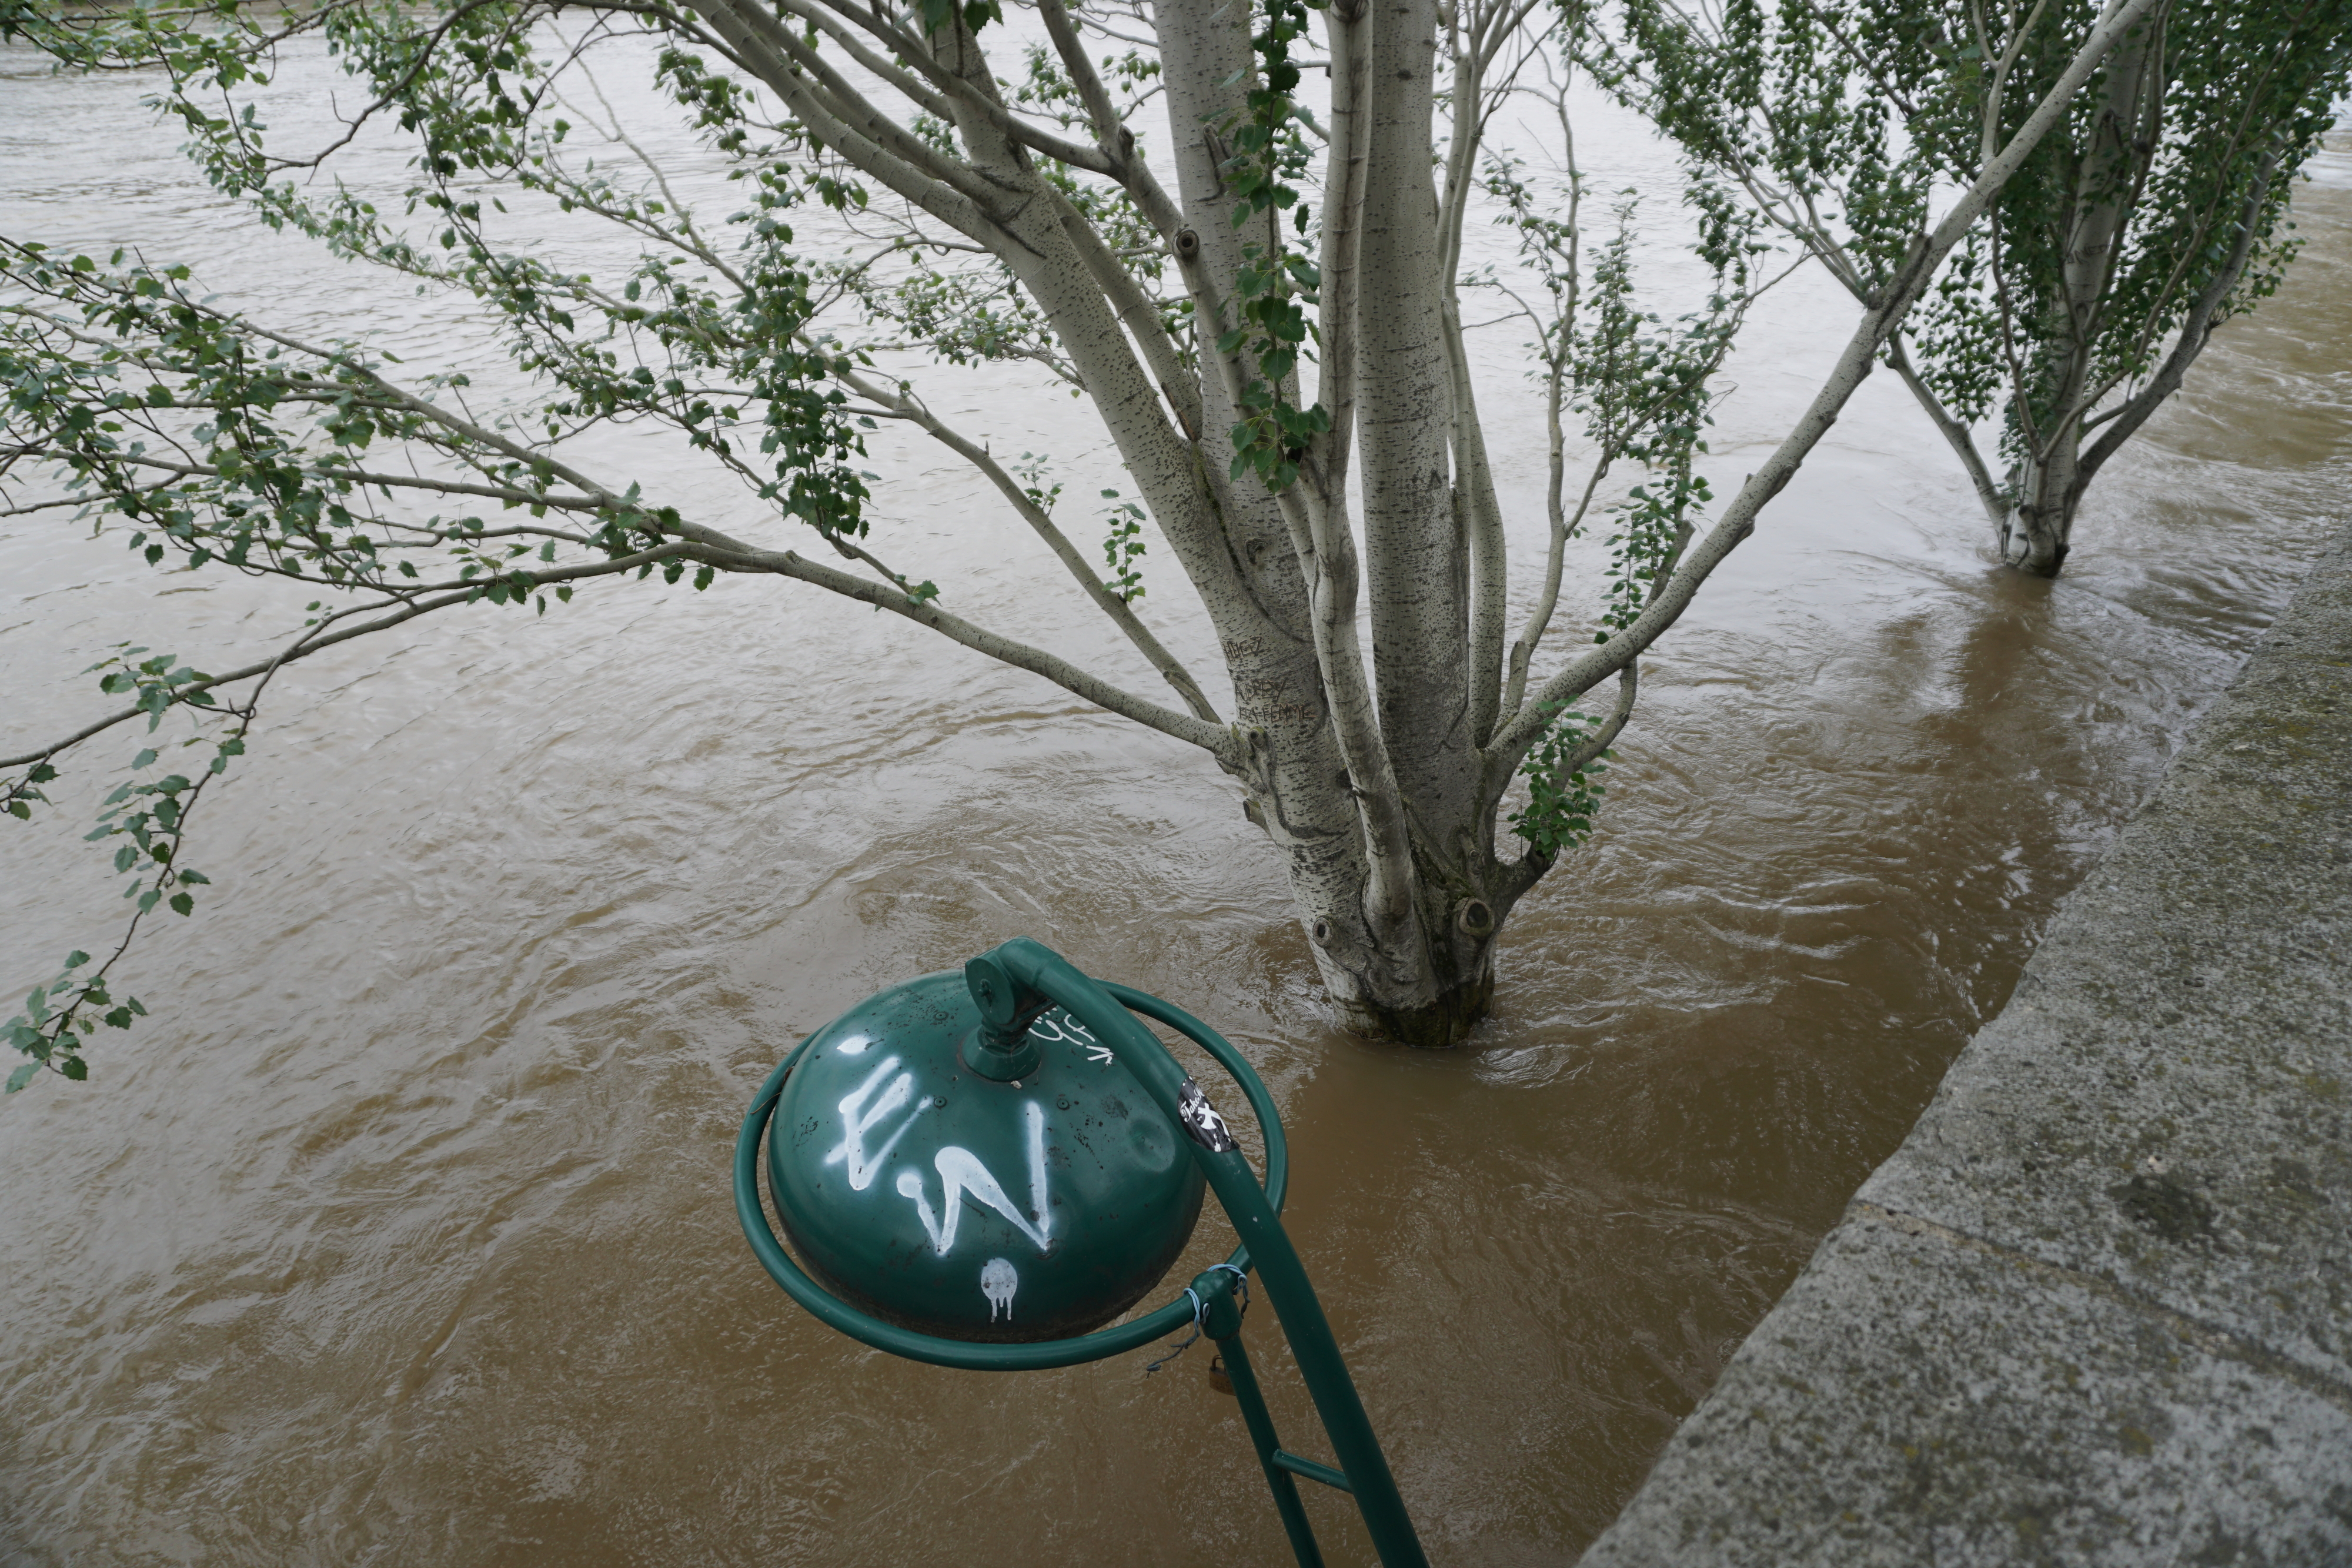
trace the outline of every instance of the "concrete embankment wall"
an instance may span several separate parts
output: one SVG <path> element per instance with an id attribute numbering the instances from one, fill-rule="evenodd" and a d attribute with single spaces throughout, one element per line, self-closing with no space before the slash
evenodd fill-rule
<path id="1" fill-rule="evenodd" d="M 2005 1011 L 1969 1043 L 1904 1145 L 1864 1184 L 1798 1281 L 1742 1347 L 1582 1568 L 1904 1564 L 2352 1565 L 2352 531 L 2339 537 L 2113 850 L 2055 917 Z"/>

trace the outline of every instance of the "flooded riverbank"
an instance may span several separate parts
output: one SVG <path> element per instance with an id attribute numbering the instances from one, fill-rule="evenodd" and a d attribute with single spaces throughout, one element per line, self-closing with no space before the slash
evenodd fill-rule
<path id="1" fill-rule="evenodd" d="M 95 1055 L 91 1085 L 42 1084 L 2 1107 L 0 1562 L 888 1564 L 1278 1560 L 1285 1547 L 1236 1418 L 1191 1357 L 1146 1380 L 1141 1359 L 997 1379 L 895 1363 L 830 1335 L 773 1291 L 734 1228 L 726 1166 L 743 1104 L 790 1044 L 869 991 L 1027 932 L 1093 971 L 1171 997 L 1250 1050 L 1290 1121 L 1293 1225 L 1435 1562 L 1557 1563 L 1595 1535 L 1866 1173 L 1898 1143 L 1958 1046 L 2003 1000 L 2042 923 L 2136 805 L 2352 497 L 2352 160 L 2334 152 L 2300 196 L 2309 251 L 2280 297 L 2218 339 L 2183 395 L 2094 492 L 2066 577 L 2053 585 L 1993 570 L 1977 507 L 1899 385 L 1874 384 L 1652 664 L 1597 837 L 1524 904 L 1506 934 L 1496 1010 L 1466 1051 L 1436 1056 L 1368 1047 L 1326 1027 L 1276 862 L 1223 779 L 1184 749 L 865 611 L 777 585 L 723 582 L 699 597 L 641 584 L 532 624 L 494 611 L 289 671 L 262 736 L 198 834 L 220 896 L 142 954 L 133 984 L 158 1015 Z M 305 330 L 376 321 L 415 353 L 464 359 L 475 330 L 249 225 L 197 185 L 123 82 L 66 83 L 0 51 L 0 227 L 181 256 Z M 37 516 L 0 523 L 0 672 L 9 737 L 62 728 L 95 695 L 74 673 L 127 638 L 205 660 L 281 630 L 297 605 L 262 587 L 167 579 Z M 893 535 L 943 562 L 978 613 L 1128 670 L 1077 611 L 1036 611 L 1013 534 L 960 475 L 904 448 L 877 453 Z M 0 838 L 0 948 L 19 984 L 111 929 L 113 890 L 70 810 L 59 832 Z M 1808 393 L 1851 308 L 1800 279 L 1760 322 L 1713 444 L 1734 479 Z M 1107 461 L 1069 443 L 1066 398 L 978 377 L 947 408 L 1009 450 L 1054 449 L 1077 476 Z M 1541 447 L 1528 409 L 1496 418 L 1517 500 L 1538 493 Z M 1212 664 L 1168 575 L 1145 606 L 1197 670 Z M 1342 1501 L 1311 1498 L 1335 1564 L 1367 1560 Z M 1270 1355 L 1278 1417 L 1313 1452 L 1304 1398 Z"/>

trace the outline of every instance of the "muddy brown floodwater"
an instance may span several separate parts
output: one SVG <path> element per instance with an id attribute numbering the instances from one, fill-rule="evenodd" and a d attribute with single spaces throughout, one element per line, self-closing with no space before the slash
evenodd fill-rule
<path id="1" fill-rule="evenodd" d="M 1865 1173 L 1897 1144 L 1959 1045 L 2004 999 L 2037 934 L 2236 666 L 2352 497 L 2352 167 L 2339 147 L 2297 196 L 2309 251 L 2281 297 L 2222 333 L 2181 398 L 2098 486 L 2066 578 L 2053 586 L 1991 570 L 1975 508 L 1899 386 L 1874 384 L 1654 661 L 1595 842 L 1556 870 L 1507 928 L 1496 1010 L 1465 1051 L 1409 1055 L 1329 1030 L 1274 861 L 1211 767 L 1048 687 L 790 586 L 631 587 L 532 625 L 499 611 L 299 667 L 194 846 L 219 896 L 140 956 L 132 982 L 157 1017 L 105 1042 L 87 1087 L 44 1082 L 0 1111 L 0 1560 L 11 1564 L 1185 1564 L 1286 1560 L 1234 1406 L 1206 1385 L 1202 1351 L 1147 1379 L 1139 1356 L 1055 1374 L 991 1377 L 898 1363 L 823 1331 L 766 1282 L 734 1226 L 728 1155 L 751 1091 L 796 1040 L 868 991 L 1024 932 L 1210 1019 L 1256 1059 L 1287 1114 L 1296 1165 L 1290 1218 L 1433 1555 L 1442 1564 L 1563 1563 L 1603 1527 Z M 22 52 L 0 52 L 0 229 L 180 256 L 298 329 L 397 329 L 411 354 L 464 357 L 479 331 L 246 225 L 196 183 L 137 105 L 140 83 L 56 81 Z M 0 730 L 12 744 L 88 711 L 80 667 L 129 637 L 205 661 L 289 625 L 295 607 L 265 587 L 154 574 L 39 516 L 0 522 Z M 979 614 L 1128 669 L 960 476 L 916 452 L 886 451 L 885 526 Z M 0 834 L 0 950 L 17 986 L 111 929 L 112 887 L 71 795 L 61 829 Z M 1760 321 L 1715 446 L 1726 479 L 1767 448 L 1846 329 L 1847 308 L 1800 279 Z M 984 378 L 943 404 L 1007 450 L 1054 447 L 1082 483 L 1111 459 L 1067 435 L 1068 402 Z M 1489 392 L 1523 518 L 1541 484 L 1539 440 L 1500 340 Z M 1197 670 L 1212 663 L 1158 557 L 1148 606 Z M 1635 130 L 1601 119 L 1603 174 L 1669 166 Z M 1344 1499 L 1310 1497 L 1336 1564 L 1370 1560 Z M 1300 1448 L 1323 1450 L 1262 1322 L 1279 1420 Z M 139 743 L 101 743 L 89 783 Z"/>

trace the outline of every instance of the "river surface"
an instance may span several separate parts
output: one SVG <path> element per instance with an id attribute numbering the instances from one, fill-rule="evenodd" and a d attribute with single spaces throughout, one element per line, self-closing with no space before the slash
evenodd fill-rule
<path id="1" fill-rule="evenodd" d="M 1234 1406 L 1205 1383 L 1206 1347 L 1147 1378 L 1140 1355 L 1057 1373 L 992 1377 L 898 1363 L 824 1331 L 758 1272 L 730 1211 L 728 1157 L 751 1092 L 794 1041 L 871 990 L 1024 933 L 1206 1017 L 1257 1061 L 1288 1119 L 1295 1175 L 1288 1217 L 1436 1563 L 1563 1563 L 1596 1533 L 2011 985 L 2036 936 L 2235 669 L 2352 497 L 2352 164 L 2339 146 L 2297 196 L 2308 252 L 2279 298 L 2222 332 L 2179 399 L 2097 486 L 2061 582 L 2002 573 L 1949 457 L 1891 378 L 1874 383 L 1654 659 L 1597 835 L 1521 905 L 1505 936 L 1496 1010 L 1466 1050 L 1415 1055 L 1332 1031 L 1275 861 L 1225 780 L 1188 750 L 877 615 L 785 583 L 612 589 L 539 622 L 488 608 L 293 668 L 190 848 L 216 893 L 129 961 L 154 1018 L 100 1042 L 88 1086 L 42 1081 L 0 1113 L 0 1561 L 11 1564 L 1186 1564 L 1287 1560 Z M 254 227 L 203 187 L 140 107 L 138 80 L 59 81 L 22 51 L 0 52 L 0 230 L 92 247 L 133 241 L 299 332 L 376 332 L 416 361 L 481 362 L 481 328 Z M 43 514 L 0 520 L 0 745 L 13 751 L 96 710 L 91 662 L 129 638 L 217 667 L 299 620 L 298 598 L 230 578 L 165 576 Z M 1144 679 L 978 486 L 934 455 L 882 445 L 878 533 L 973 614 Z M 49 827 L 0 831 L 0 977 L 21 988 L 114 929 L 112 878 L 79 827 L 138 737 L 98 741 Z M 1714 441 L 1720 492 L 1768 451 L 1849 329 L 1851 307 L 1800 277 L 1759 319 Z M 1005 451 L 1052 450 L 1077 496 L 1117 472 L 1068 400 L 995 371 L 954 382 L 935 404 Z M 1485 395 L 1522 544 L 1535 542 L 1542 445 L 1502 332 Z M 1599 184 L 1654 179 L 1671 162 L 1622 120 L 1581 129 Z M 1264 1313 L 1251 1331 L 1291 1446 L 1327 1453 Z M 1199 672 L 1214 663 L 1162 552 L 1144 609 Z M 617 437 L 607 457 L 682 499 L 707 496 L 675 455 Z M 1309 1497 L 1334 1564 L 1370 1561 L 1345 1499 Z"/>

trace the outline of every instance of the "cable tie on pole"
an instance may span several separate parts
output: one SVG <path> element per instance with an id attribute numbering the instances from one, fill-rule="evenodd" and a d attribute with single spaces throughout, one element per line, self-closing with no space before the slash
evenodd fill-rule
<path id="1" fill-rule="evenodd" d="M 1244 1316 L 1250 1303 L 1250 1291 L 1248 1276 L 1245 1270 L 1229 1262 L 1221 1262 L 1212 1266 L 1209 1272 L 1224 1271 L 1234 1275 L 1240 1311 Z"/>
<path id="2" fill-rule="evenodd" d="M 1183 1289 L 1193 1303 L 1192 1330 L 1186 1339 L 1169 1348 L 1161 1357 L 1147 1364 L 1144 1370 L 1147 1375 L 1155 1373 L 1181 1354 L 1202 1337 L 1207 1304 L 1192 1286 Z"/>

